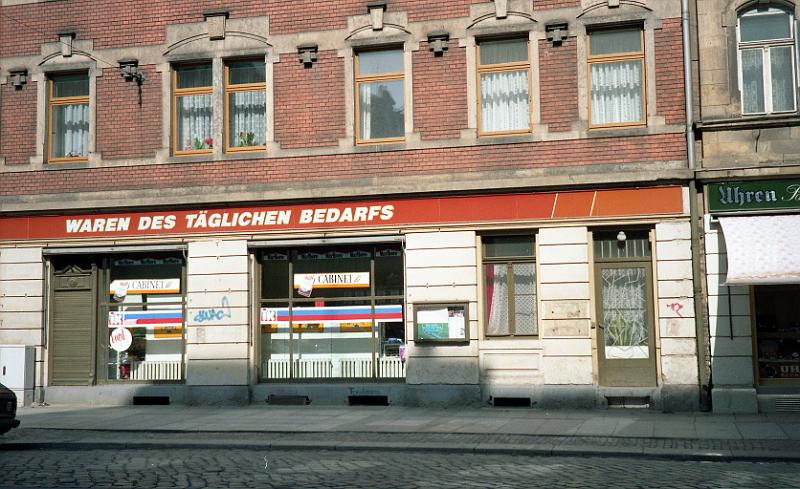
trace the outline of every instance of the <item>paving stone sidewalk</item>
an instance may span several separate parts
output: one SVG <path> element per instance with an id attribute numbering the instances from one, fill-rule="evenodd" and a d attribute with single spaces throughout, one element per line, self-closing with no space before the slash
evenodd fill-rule
<path id="1" fill-rule="evenodd" d="M 715 415 L 707 413 L 664 414 L 641 410 L 544 411 L 533 409 L 360 407 L 281 406 L 252 405 L 233 407 L 145 406 L 95 407 L 55 406 L 20 409 L 21 428 L 0 438 L 0 450 L 40 447 L 68 447 L 75 444 L 146 445 L 267 447 L 292 449 L 389 450 L 420 450 L 433 449 L 459 453 L 508 453 L 538 455 L 609 455 L 708 460 L 800 460 L 800 417 L 795 414 L 753 415 Z"/>

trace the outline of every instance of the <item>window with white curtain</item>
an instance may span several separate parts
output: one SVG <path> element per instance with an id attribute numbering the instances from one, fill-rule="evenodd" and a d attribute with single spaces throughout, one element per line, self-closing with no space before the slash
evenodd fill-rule
<path id="1" fill-rule="evenodd" d="M 484 236 L 482 240 L 484 252 L 483 256 L 485 303 L 486 318 L 485 327 L 485 336 L 517 336 L 537 334 L 537 305 L 534 239 L 533 235 L 519 235 L 515 236 Z"/>
<path id="2" fill-rule="evenodd" d="M 211 153 L 214 145 L 213 136 L 213 110 L 212 65 L 208 63 L 175 67 L 173 74 L 174 115 L 173 128 L 174 154 L 179 155 Z"/>
<path id="3" fill-rule="evenodd" d="M 257 61 L 243 61 L 229 62 L 226 67 L 226 151 L 232 152 L 237 151 L 262 150 L 266 148 L 266 81 L 265 64 L 263 60 Z"/>
<path id="4" fill-rule="evenodd" d="M 86 73 L 80 74 L 70 74 L 54 76 L 49 79 L 49 154 L 48 161 L 52 162 L 67 161 L 79 161 L 86 160 L 88 156 L 89 122 L 89 79 Z"/>
<path id="5" fill-rule="evenodd" d="M 528 39 L 506 39 L 480 42 L 478 46 L 479 108 L 479 134 L 529 132 L 531 123 L 529 104 L 529 76 L 530 68 Z"/>
<path id="6" fill-rule="evenodd" d="M 402 141 L 405 133 L 404 116 L 404 66 L 402 49 L 363 51 L 356 54 L 355 63 L 357 134 L 357 143 L 373 143 Z"/>
<path id="7" fill-rule="evenodd" d="M 588 35 L 588 54 L 590 97 L 590 127 L 608 127 L 645 124 L 645 81 L 643 33 L 640 27 L 590 31 Z"/>
<path id="8" fill-rule="evenodd" d="M 747 114 L 766 114 L 796 111 L 796 87 L 795 20 L 792 14 L 782 9 L 767 5 L 759 5 L 740 14 L 738 21 L 739 82 L 741 97 L 742 113 Z"/>

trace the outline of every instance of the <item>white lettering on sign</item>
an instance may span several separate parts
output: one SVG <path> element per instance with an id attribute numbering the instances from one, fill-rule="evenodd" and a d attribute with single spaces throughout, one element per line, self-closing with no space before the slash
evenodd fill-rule
<path id="1" fill-rule="evenodd" d="M 332 208 L 302 209 L 300 215 L 299 224 L 312 224 L 358 222 L 372 222 L 379 219 L 383 221 L 391 220 L 394 214 L 394 206 L 391 205 L 375 206 L 346 207 L 342 209 Z"/>
<path id="2" fill-rule="evenodd" d="M 176 223 L 176 217 L 173 215 L 158 215 L 154 216 L 144 216 L 140 217 L 138 225 L 138 230 L 170 230 L 174 228 Z"/>
<path id="3" fill-rule="evenodd" d="M 288 225 L 291 218 L 291 210 L 282 210 L 274 211 L 264 211 L 252 212 L 248 211 L 240 212 L 224 212 L 218 213 L 214 212 L 202 211 L 195 213 L 186 215 L 186 225 L 188 229 L 252 227 L 268 225 L 272 226 L 277 225 Z"/>
<path id="4" fill-rule="evenodd" d="M 123 231 L 128 231 L 130 224 L 130 217 L 124 217 L 122 218 L 90 218 L 66 219 L 66 231 L 71 234 L 80 233 L 118 232 Z"/>

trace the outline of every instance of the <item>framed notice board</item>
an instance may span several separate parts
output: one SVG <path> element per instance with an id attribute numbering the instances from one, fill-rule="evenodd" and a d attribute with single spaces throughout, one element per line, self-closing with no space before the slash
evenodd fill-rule
<path id="1" fill-rule="evenodd" d="M 457 343 L 469 341 L 468 303 L 427 303 L 414 305 L 414 341 L 420 343 Z"/>

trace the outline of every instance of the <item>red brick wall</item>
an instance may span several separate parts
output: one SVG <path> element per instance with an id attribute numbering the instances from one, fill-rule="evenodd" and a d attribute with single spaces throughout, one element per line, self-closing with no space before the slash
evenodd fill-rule
<path id="1" fill-rule="evenodd" d="M 459 138 L 461 129 L 467 127 L 467 81 L 465 48 L 458 48 L 458 40 L 451 40 L 448 45 L 448 50 L 440 57 L 435 57 L 427 42 L 421 42 L 419 51 L 413 53 L 414 130 L 420 133 L 423 139 Z"/>
<path id="2" fill-rule="evenodd" d="M 433 149 L 269 159 L 156 165 L 35 172 L 0 173 L 0 196 L 50 193 L 181 187 L 190 187 L 287 182 L 319 181 L 390 176 L 409 176 L 506 169 L 519 169 L 573 165 L 648 162 L 685 159 L 684 135 L 679 133 L 620 138 L 601 138 Z"/>
<path id="3" fill-rule="evenodd" d="M 300 63 L 296 54 L 281 55 L 281 61 L 274 65 L 274 109 L 276 141 L 280 143 L 282 148 L 304 148 L 324 146 L 337 146 L 339 138 L 345 137 L 344 63 L 343 58 L 338 57 L 335 51 L 323 51 L 318 54 L 318 60 L 312 67 L 307 69 Z"/>
<path id="4" fill-rule="evenodd" d="M 139 105 L 139 92 L 136 82 L 127 82 L 120 76 L 117 68 L 103 69 L 103 76 L 97 78 L 96 118 L 97 124 L 96 136 L 97 150 L 101 152 L 104 159 L 154 156 L 157 150 L 161 148 L 162 124 L 162 97 L 161 74 L 155 71 L 155 66 L 140 66 L 146 78 L 142 85 L 142 103 Z"/>
<path id="5" fill-rule="evenodd" d="M 57 33 L 67 27 L 78 29 L 78 39 L 93 39 L 95 48 L 156 44 L 164 43 L 166 25 L 203 21 L 203 12 L 210 9 L 229 8 L 231 18 L 262 16 L 268 15 L 270 19 L 270 34 L 277 35 L 305 31 L 343 29 L 347 28 L 347 16 L 368 14 L 366 0 L 342 0 L 330 1 L 308 0 L 235 0 L 153 0 L 132 2 L 127 0 L 63 0 L 2 7 L 0 19 L 0 56 L 32 54 L 40 53 L 40 43 L 57 41 Z M 469 16 L 469 4 L 483 2 L 476 0 L 449 0 L 441 2 L 431 2 L 427 0 L 389 0 L 387 8 L 389 12 L 406 11 L 409 21 Z"/>
<path id="6" fill-rule="evenodd" d="M 20 91 L 8 84 L 0 85 L 0 157 L 5 157 L 7 165 L 25 164 L 29 162 L 29 157 L 34 156 L 36 143 L 37 84 L 29 80 Z"/>
<path id="7" fill-rule="evenodd" d="M 578 119 L 577 50 L 576 38 L 566 38 L 560 46 L 553 47 L 551 43 L 544 40 L 539 40 L 539 61 L 541 120 L 548 125 L 550 132 L 569 131 L 572 127 L 572 122 Z"/>
<path id="8" fill-rule="evenodd" d="M 655 47 L 657 114 L 665 117 L 666 122 L 678 124 L 685 122 L 683 52 L 681 18 L 663 19 L 662 29 L 655 29 Z"/>
<path id="9" fill-rule="evenodd" d="M 580 0 L 534 0 L 533 6 L 534 10 L 541 10 L 557 8 L 571 7 L 575 7 L 580 6 L 581 3 Z"/>

